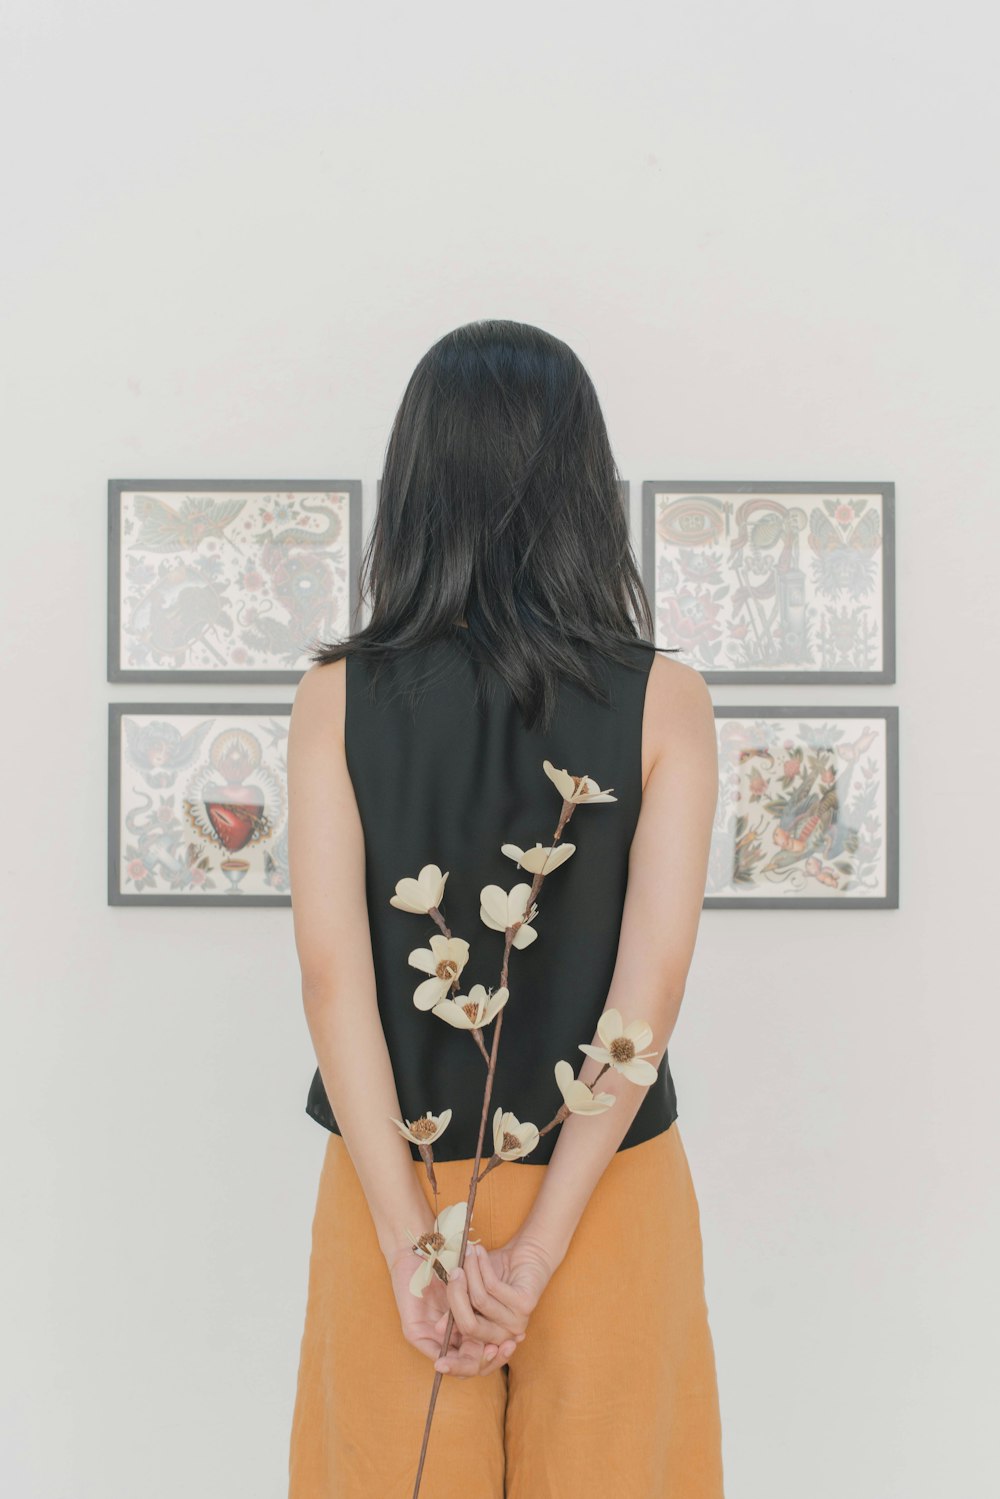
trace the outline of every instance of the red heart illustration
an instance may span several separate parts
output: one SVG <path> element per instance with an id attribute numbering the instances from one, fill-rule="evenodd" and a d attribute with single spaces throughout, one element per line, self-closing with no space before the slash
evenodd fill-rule
<path id="1" fill-rule="evenodd" d="M 263 797 L 258 787 L 236 786 L 214 789 L 204 797 L 205 810 L 214 831 L 221 844 L 230 853 L 238 852 L 248 844 L 253 836 L 263 811 Z"/>

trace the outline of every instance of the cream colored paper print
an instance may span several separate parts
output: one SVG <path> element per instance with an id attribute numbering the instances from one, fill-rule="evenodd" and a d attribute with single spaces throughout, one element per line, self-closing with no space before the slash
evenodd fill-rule
<path id="1" fill-rule="evenodd" d="M 892 680 L 891 581 L 886 565 L 887 494 L 877 488 L 865 493 L 811 490 L 733 493 L 724 489 L 686 492 L 650 489 L 645 543 L 653 548 L 646 567 L 658 645 L 678 648 L 682 660 L 707 674 L 766 674 Z"/>
<path id="2" fill-rule="evenodd" d="M 750 717 L 719 709 L 716 720 L 720 774 L 720 785 L 706 893 L 708 897 L 735 897 L 742 902 L 848 904 L 857 901 L 894 905 L 895 867 L 895 816 L 894 717 L 891 709 L 865 716 L 844 715 L 802 716 L 789 709 L 787 716 Z"/>
<path id="3" fill-rule="evenodd" d="M 129 899 L 235 903 L 244 900 L 288 901 L 286 741 L 289 721 L 267 712 L 173 711 L 161 705 L 149 713 L 122 712 L 117 725 L 118 743 L 117 826 L 113 828 L 113 863 L 116 868 L 119 896 Z"/>
<path id="4" fill-rule="evenodd" d="M 118 649 L 122 671 L 254 674 L 271 671 L 304 671 L 310 664 L 306 649 L 309 640 L 341 638 L 348 633 L 352 593 L 351 496 L 348 491 L 121 490 L 118 572 Z"/>

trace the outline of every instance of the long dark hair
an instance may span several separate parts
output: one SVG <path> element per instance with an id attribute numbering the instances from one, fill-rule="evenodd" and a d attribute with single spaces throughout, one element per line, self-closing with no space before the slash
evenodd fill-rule
<path id="1" fill-rule="evenodd" d="M 595 388 L 582 362 L 566 343 L 532 325 L 506 320 L 479 320 L 448 332 L 423 355 L 407 384 L 387 445 L 375 522 L 361 562 L 361 596 L 372 604 L 368 622 L 340 642 L 310 644 L 310 656 L 322 664 L 354 653 L 379 668 L 403 651 L 451 633 L 464 619 L 470 646 L 507 684 L 528 727 L 548 726 L 562 678 L 606 701 L 594 669 L 594 653 L 635 665 L 637 639 L 653 648 L 653 620 L 632 549 L 618 472 Z"/>

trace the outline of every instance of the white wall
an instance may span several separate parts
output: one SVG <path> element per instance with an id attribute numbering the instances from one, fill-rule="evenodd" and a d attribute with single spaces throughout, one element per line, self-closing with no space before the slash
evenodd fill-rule
<path id="1" fill-rule="evenodd" d="M 3 1490 L 20 1499 L 272 1499 L 283 1491 L 315 1186 L 325 1135 L 302 1112 L 312 1066 L 287 911 L 109 909 L 105 903 L 105 704 L 145 695 L 104 681 L 105 488 L 108 477 L 362 476 L 369 513 L 391 416 L 416 358 L 447 328 L 481 315 L 533 320 L 570 341 L 593 372 L 635 504 L 643 477 L 894 479 L 899 503 L 899 685 L 828 692 L 828 700 L 901 706 L 902 876 L 899 912 L 708 912 L 673 1050 L 685 1139 L 700 1194 L 724 1417 L 729 1499 L 937 1499 L 987 1491 L 997 1402 L 994 1301 L 996 1202 L 985 1146 L 996 1125 L 997 959 L 993 861 L 997 727 L 997 327 L 996 86 L 986 4 L 810 3 L 332 6 L 319 0 L 153 5 L 6 0 L 2 37 L 5 489 L 2 532 L 7 772 L 4 801 L 5 1035 L 0 1066 L 4 1225 Z M 716 698 L 803 701 L 805 689 L 729 689 Z M 211 689 L 151 687 L 147 695 L 181 700 Z"/>

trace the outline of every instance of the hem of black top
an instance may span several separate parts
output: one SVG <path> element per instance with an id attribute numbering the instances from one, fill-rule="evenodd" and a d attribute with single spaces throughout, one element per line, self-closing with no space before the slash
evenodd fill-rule
<path id="1" fill-rule="evenodd" d="M 669 1090 L 662 1098 L 667 1105 L 666 1114 L 660 1116 L 654 1128 L 634 1133 L 639 1114 L 635 1116 L 615 1154 L 630 1149 L 665 1132 L 677 1119 L 676 1095 L 671 1075 Z M 342 1138 L 342 1133 L 325 1096 L 325 1089 L 318 1088 L 316 1077 L 304 1110 L 309 1117 L 330 1133 Z M 461 1156 L 445 1156 L 436 1154 L 435 1159 L 443 1164 L 447 1160 L 471 1160 L 475 1157 L 474 1152 Z M 406 1139 L 413 1161 L 421 1161 L 418 1146 Z M 525 1159 L 505 1163 L 515 1165 L 530 1165 L 547 1164 L 549 1160 L 539 1162 Z M 555 1144 L 554 1137 L 545 1156 L 550 1156 Z M 314 1092 L 321 1092 L 323 1096 L 314 1102 Z M 484 1142 L 484 1156 L 486 1153 L 486 1142 Z"/>

